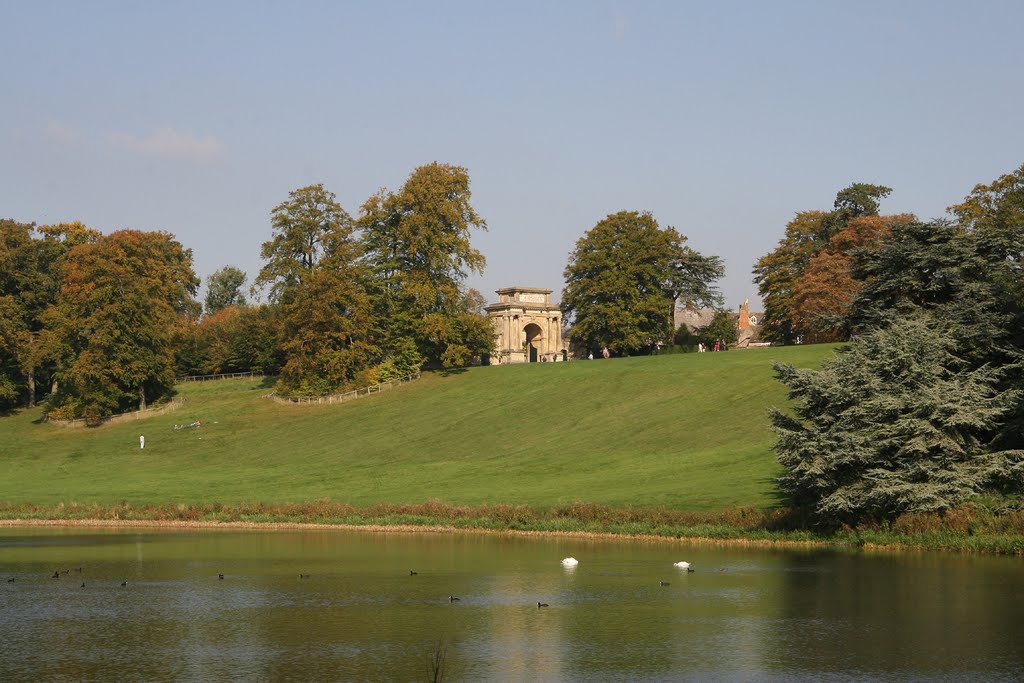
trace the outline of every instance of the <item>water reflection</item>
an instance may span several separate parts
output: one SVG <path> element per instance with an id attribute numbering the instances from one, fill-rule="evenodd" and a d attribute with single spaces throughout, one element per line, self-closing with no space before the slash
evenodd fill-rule
<path id="1" fill-rule="evenodd" d="M 428 659 L 440 642 L 447 651 L 448 680 L 857 680 L 1014 679 L 1024 663 L 1014 628 L 1024 605 L 1020 559 L 937 555 L 879 555 L 739 549 L 651 543 L 437 534 L 386 534 L 333 531 L 199 531 L 184 533 L 10 529 L 0 531 L 0 577 L 16 579 L 0 583 L 0 627 L 5 635 L 0 680 L 429 680 Z M 671 566 L 684 555 L 693 563 L 693 574 Z M 581 563 L 567 572 L 559 560 L 571 555 Z"/>

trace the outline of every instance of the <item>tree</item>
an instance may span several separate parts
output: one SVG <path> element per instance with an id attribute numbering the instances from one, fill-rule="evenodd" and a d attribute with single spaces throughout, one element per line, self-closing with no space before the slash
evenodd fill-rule
<path id="1" fill-rule="evenodd" d="M 863 284 L 850 307 L 849 322 L 857 340 L 836 360 L 825 364 L 819 373 L 780 366 L 779 375 L 798 402 L 793 418 L 776 411 L 772 419 L 780 438 L 776 449 L 787 472 L 779 482 L 795 503 L 813 508 L 825 520 L 833 523 L 888 518 L 900 513 L 949 509 L 981 493 L 1021 493 L 1024 489 L 1024 373 L 1012 276 L 1014 244 L 1011 228 L 988 231 L 982 214 L 964 226 L 945 221 L 900 220 L 891 224 L 889 232 L 870 248 L 855 251 L 853 274 Z"/>
<path id="2" fill-rule="evenodd" d="M 374 353 L 369 337 L 372 314 L 370 300 L 363 290 L 360 279 L 354 272 L 355 263 L 339 267 L 319 266 L 306 275 L 301 284 L 293 289 L 287 303 L 282 305 L 283 333 L 282 350 L 286 358 L 277 387 L 282 393 L 297 396 L 326 395 L 339 389 L 352 386 L 362 372 L 370 366 Z"/>
<path id="3" fill-rule="evenodd" d="M 1007 360 L 1006 342 L 1009 330 L 1009 320 L 1003 304 L 1000 285 L 994 278 L 993 264 L 974 236 L 964 233 L 959 226 L 943 221 L 909 222 L 895 224 L 890 235 L 874 249 L 861 252 L 855 270 L 856 276 L 866 283 L 852 304 L 850 318 L 852 331 L 860 333 L 889 326 L 896 319 L 913 315 L 920 311 L 931 311 L 950 328 L 950 333 L 962 347 L 966 355 L 980 365 L 997 359 L 1000 364 Z"/>
<path id="4" fill-rule="evenodd" d="M 1024 164 L 1015 171 L 1004 175 L 987 185 L 978 184 L 962 203 L 952 206 L 948 209 L 959 221 L 962 228 L 977 238 L 979 248 L 994 266 L 995 276 L 1001 282 L 1018 323 L 1014 328 L 1020 336 L 1024 336 L 1024 325 L 1019 324 L 1024 310 L 1024 220 Z M 1018 343 L 1024 342 L 1024 338 L 1019 338 Z"/>
<path id="5" fill-rule="evenodd" d="M 911 214 L 891 216 L 860 216 L 851 220 L 829 240 L 828 246 L 810 258 L 800 277 L 792 284 L 792 300 L 790 316 L 794 328 L 803 331 L 805 342 L 815 343 L 841 341 L 849 338 L 849 318 L 852 304 L 865 282 L 854 273 L 856 255 L 862 251 L 871 249 L 890 233 L 892 224 L 915 220 Z"/>
<path id="6" fill-rule="evenodd" d="M 435 162 L 415 169 L 398 192 L 380 191 L 363 205 L 360 221 L 367 264 L 371 270 L 375 317 L 378 322 L 377 334 L 384 357 L 390 357 L 412 340 L 419 355 L 429 364 L 448 367 L 466 363 L 473 356 L 489 352 L 494 345 L 486 315 L 474 305 L 474 299 L 463 287 L 469 272 L 482 272 L 486 259 L 470 243 L 471 229 L 486 230 L 486 223 L 471 205 L 470 178 L 465 168 Z M 484 329 L 488 331 L 484 338 L 478 332 Z"/>
<path id="7" fill-rule="evenodd" d="M 795 342 L 802 330 L 794 320 L 794 291 L 817 249 L 816 238 L 823 230 L 826 214 L 820 211 L 805 211 L 797 214 L 787 225 L 785 235 L 775 250 L 759 259 L 754 268 L 754 280 L 762 297 L 764 309 L 761 334 L 764 339 L 775 342 L 789 344 Z"/>
<path id="8" fill-rule="evenodd" d="M 100 238 L 97 242 L 78 245 L 68 253 L 57 303 L 46 314 L 58 344 L 67 351 L 62 356 L 64 365 L 57 370 L 61 385 L 52 412 L 67 417 L 97 418 L 129 407 L 134 402 L 142 410 L 149 401 L 166 394 L 174 379 L 173 338 L 181 317 L 198 314 L 198 305 L 193 298 L 199 283 L 191 268 L 191 251 L 183 248 L 169 233 L 122 230 Z"/>
<path id="9" fill-rule="evenodd" d="M 885 186 L 862 183 L 854 183 L 848 187 L 838 192 L 834 203 L 834 210 L 829 215 L 825 223 L 826 230 L 819 241 L 826 242 L 853 220 L 863 216 L 879 216 L 880 200 L 891 194 L 892 189 Z"/>
<path id="10" fill-rule="evenodd" d="M 350 259 L 355 245 L 352 239 L 353 223 L 351 217 L 337 202 L 334 194 L 326 190 L 321 183 L 296 189 L 289 193 L 289 199 L 274 208 L 271 215 L 273 238 L 262 244 L 261 258 L 266 262 L 255 281 L 256 288 L 270 285 L 270 299 L 278 302 L 290 288 L 301 283 L 303 279 L 324 258 L 336 257 L 345 260 Z"/>
<path id="11" fill-rule="evenodd" d="M 811 509 L 824 524 L 836 524 L 889 519 L 906 512 L 946 511 L 980 493 L 1024 482 L 1024 452 L 993 447 L 992 437 L 1005 415 L 1021 397 L 1018 391 L 1000 389 L 1001 369 L 987 365 L 973 367 L 963 356 L 963 348 L 949 333 L 947 325 L 930 312 L 894 319 L 889 326 L 865 333 L 819 370 L 798 370 L 788 365 L 775 365 L 778 378 L 790 389 L 790 398 L 796 401 L 792 415 L 775 410 L 770 417 L 779 438 L 775 448 L 785 471 L 778 484 L 795 505 Z"/>
<path id="12" fill-rule="evenodd" d="M 319 184 L 292 191 L 288 200 L 273 209 L 271 220 L 275 237 L 263 244 L 262 255 L 266 262 L 257 279 L 258 284 L 271 286 L 271 297 L 278 307 L 279 336 L 283 362 L 277 388 L 282 393 L 293 395 L 323 395 L 349 385 L 369 366 L 373 355 L 371 336 L 372 312 L 366 288 L 368 279 L 367 268 L 359 261 L 360 247 L 353 235 L 354 225 L 349 215 L 335 200 L 335 196 Z"/>
<path id="13" fill-rule="evenodd" d="M 1024 224 L 1024 164 L 1015 171 L 1004 175 L 989 184 L 978 184 L 962 203 L 950 207 L 949 211 L 959 219 L 961 229 L 973 238 L 978 252 L 988 264 L 999 308 L 1008 321 L 1004 326 L 1008 333 L 1005 342 L 1011 354 L 1021 353 L 1024 349 Z M 1020 402 L 1011 419 L 1006 420 L 1001 436 L 1002 443 L 1024 447 L 1024 402 Z M 987 361 L 1009 363 L 1007 384 L 1024 390 L 1024 370 L 1019 363 L 1014 363 L 997 349 L 991 349 L 1000 355 Z"/>
<path id="14" fill-rule="evenodd" d="M 36 292 L 32 282 L 36 271 L 37 262 L 32 236 L 34 225 L 6 219 L 0 221 L 0 410 L 8 410 L 17 404 L 20 393 L 20 386 L 24 379 L 23 369 L 28 353 L 27 340 L 28 334 L 28 323 L 33 317 L 31 311 Z"/>
<path id="15" fill-rule="evenodd" d="M 850 275 L 854 251 L 868 247 L 883 234 L 885 225 L 909 217 L 897 216 L 878 219 L 879 201 L 892 191 L 887 187 L 856 182 L 837 193 L 833 210 L 829 212 L 811 211 L 799 213 L 787 226 L 785 237 L 774 251 L 760 259 L 754 267 L 755 279 L 764 302 L 763 337 L 771 341 L 792 343 L 800 338 L 815 341 L 832 341 L 845 338 L 847 333 L 846 310 L 860 284 Z"/>
<path id="16" fill-rule="evenodd" d="M 677 328 L 674 334 L 673 345 L 685 352 L 693 351 L 695 346 L 700 342 L 700 338 L 697 333 L 690 329 L 686 323 L 681 323 Z"/>
<path id="17" fill-rule="evenodd" d="M 0 296 L 10 299 L 5 307 L 9 322 L 4 325 L 9 355 L 0 368 L 0 372 L 15 389 L 13 396 L 24 395 L 29 408 L 35 405 L 37 391 L 36 384 L 41 369 L 52 373 L 52 363 L 47 363 L 50 353 L 48 346 L 49 338 L 44 327 L 43 314 L 47 307 L 55 303 L 60 282 L 62 265 L 67 252 L 77 244 L 94 242 L 100 234 L 77 222 L 40 227 L 8 220 L 0 220 Z"/>
<path id="18" fill-rule="evenodd" d="M 715 342 L 721 342 L 727 346 L 736 342 L 738 335 L 737 317 L 728 310 L 718 310 L 711 321 L 704 327 L 697 330 L 698 341 L 703 342 L 706 346 L 713 347 Z"/>
<path id="19" fill-rule="evenodd" d="M 21 315 L 13 296 L 2 296 L 0 300 L 0 414 L 16 407 L 19 395 L 19 366 L 17 362 L 22 332 L 20 327 Z"/>
<path id="20" fill-rule="evenodd" d="M 574 344 L 581 349 L 599 349 L 606 346 L 618 355 L 648 350 L 658 343 L 670 341 L 673 335 L 673 314 L 677 304 L 694 306 L 720 304 L 720 298 L 711 283 L 723 275 L 723 267 L 720 258 L 703 256 L 685 245 L 686 238 L 670 227 L 662 229 L 649 212 L 624 211 L 608 216 L 599 222 L 578 241 L 564 272 L 566 284 L 562 294 L 562 311 L 567 320 L 572 320 L 572 336 Z"/>
<path id="21" fill-rule="evenodd" d="M 246 301 L 242 289 L 247 278 L 244 272 L 235 266 L 225 266 L 208 277 L 207 282 L 207 293 L 205 299 L 205 310 L 207 314 L 212 314 L 226 307 L 244 305 Z"/>

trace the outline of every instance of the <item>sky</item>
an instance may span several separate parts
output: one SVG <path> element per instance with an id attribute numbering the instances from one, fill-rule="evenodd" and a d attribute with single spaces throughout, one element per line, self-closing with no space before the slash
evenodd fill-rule
<path id="1" fill-rule="evenodd" d="M 193 252 L 195 272 L 203 279 L 228 264 L 258 274 L 260 245 L 271 238 L 270 213 L 294 189 L 321 182 L 353 216 L 379 188 L 398 190 L 415 167 L 435 161 L 468 168 L 473 205 L 489 226 L 471 237 L 487 260 L 486 270 L 466 281 L 494 302 L 496 289 L 517 285 L 550 288 L 559 302 L 565 266 L 577 240 L 605 216 L 623 210 L 649 211 L 662 226 L 674 226 L 698 252 L 723 258 L 727 272 L 718 285 L 732 310 L 749 297 L 753 311 L 761 304 L 751 273 L 755 260 L 774 249 L 796 211 L 831 208 L 837 191 L 856 181 L 893 187 L 881 211 L 937 218 L 979 183 L 986 183 L 1024 164 L 1024 39 L 1024 2 L 1010 1 L 611 2 L 411 2 L 107 1 L 73 2 L 0 0 L 0 217 L 45 224 L 79 220 L 106 233 L 125 228 L 168 231 Z"/>

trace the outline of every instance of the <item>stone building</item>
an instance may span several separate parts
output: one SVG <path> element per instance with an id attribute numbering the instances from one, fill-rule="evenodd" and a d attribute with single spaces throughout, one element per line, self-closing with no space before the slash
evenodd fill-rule
<path id="1" fill-rule="evenodd" d="M 736 348 L 744 348 L 751 345 L 759 345 L 760 324 L 763 317 L 762 313 L 749 311 L 749 300 L 745 300 L 740 306 L 737 312 L 732 314 L 737 323 L 737 340 L 735 344 Z M 716 313 L 715 309 L 706 308 L 702 309 L 679 308 L 675 310 L 674 323 L 676 328 L 685 323 L 691 331 L 696 332 L 711 323 Z"/>
<path id="2" fill-rule="evenodd" d="M 491 363 L 507 363 L 561 361 L 567 357 L 567 351 L 562 339 L 562 315 L 558 306 L 550 303 L 551 289 L 545 289 L 517 286 L 497 290 L 499 301 L 484 308 L 493 323 L 496 338 L 495 353 L 491 358 Z"/>

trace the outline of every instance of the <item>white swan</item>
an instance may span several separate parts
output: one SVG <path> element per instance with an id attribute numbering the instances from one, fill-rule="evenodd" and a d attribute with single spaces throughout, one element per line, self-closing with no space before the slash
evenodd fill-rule
<path id="1" fill-rule="evenodd" d="M 683 561 L 673 563 L 674 567 L 685 570 L 688 572 L 692 572 L 694 571 L 689 562 Z"/>
<path id="2" fill-rule="evenodd" d="M 578 560 L 572 557 L 568 557 L 560 561 L 563 567 L 574 567 L 579 564 Z"/>

